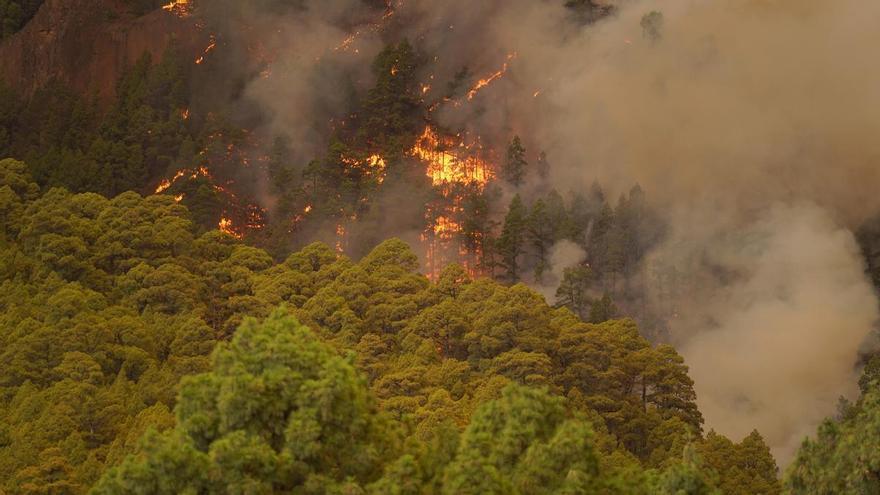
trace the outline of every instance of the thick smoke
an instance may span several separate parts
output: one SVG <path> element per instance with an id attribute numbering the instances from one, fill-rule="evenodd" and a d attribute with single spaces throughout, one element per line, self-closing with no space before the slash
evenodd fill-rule
<path id="1" fill-rule="evenodd" d="M 834 413 L 838 395 L 853 393 L 857 352 L 877 319 L 877 301 L 863 273 L 863 261 L 849 230 L 878 210 L 880 103 L 876 89 L 880 74 L 868 48 L 880 41 L 880 33 L 868 19 L 878 20 L 880 4 L 855 1 L 829 2 L 796 0 L 769 2 L 636 2 L 622 6 L 618 17 L 596 27 L 576 69 L 568 67 L 569 77 L 549 94 L 559 106 L 557 117 L 537 127 L 557 140 L 560 155 L 569 157 L 572 165 L 557 172 L 564 183 L 597 175 L 612 183 L 639 182 L 671 212 L 672 237 L 650 257 L 655 266 L 675 267 L 680 287 L 650 284 L 659 297 L 669 297 L 681 318 L 670 323 L 673 338 L 689 363 L 708 426 L 736 438 L 757 427 L 766 436 L 779 460 L 785 464 L 803 437 L 825 416 Z M 652 9 L 664 12 L 662 38 L 654 43 L 641 35 L 640 19 Z"/>
<path id="2" fill-rule="evenodd" d="M 876 296 L 866 281 L 858 247 L 851 233 L 834 222 L 828 212 L 812 203 L 778 204 L 760 212 L 753 223 L 729 222 L 718 211 L 688 212 L 679 219 L 667 243 L 652 254 L 648 267 L 665 282 L 654 284 L 657 305 L 671 305 L 676 318 L 671 323 L 676 344 L 691 368 L 701 409 L 709 426 L 735 438 L 742 438 L 755 428 L 764 434 L 779 460 L 787 463 L 803 438 L 813 432 L 816 424 L 835 410 L 838 396 L 857 393 L 854 365 L 859 349 L 878 317 Z M 677 284 L 665 277 L 673 268 L 678 275 Z"/>
<path id="3" fill-rule="evenodd" d="M 468 129 L 501 146 L 517 132 L 531 151 L 544 150 L 552 157 L 554 182 L 561 191 L 587 187 L 595 178 L 618 193 L 637 182 L 669 217 L 671 236 L 647 260 L 644 273 L 656 304 L 679 316 L 671 322 L 672 337 L 690 364 L 708 427 L 738 438 L 757 427 L 783 462 L 819 419 L 834 412 L 837 396 L 854 391 L 856 354 L 878 318 L 877 300 L 863 274 L 863 263 L 850 231 L 880 208 L 876 187 L 880 180 L 880 71 L 873 48 L 880 45 L 880 2 L 841 0 L 618 1 L 615 14 L 589 26 L 578 25 L 561 1 L 502 0 L 409 0 L 397 3 L 395 36 L 406 36 L 429 57 L 422 76 L 440 88 L 465 66 L 478 78 L 509 62 L 509 72 L 464 105 L 442 105 L 433 116 L 452 129 Z M 279 22 L 295 23 L 270 79 L 250 84 L 246 93 L 265 108 L 273 127 L 294 137 L 294 147 L 309 148 L 322 138 L 312 130 L 345 105 L 332 85 L 340 69 L 349 81 L 366 82 L 369 57 L 379 48 L 377 35 L 368 34 L 360 54 L 344 55 L 341 66 L 326 73 L 312 62 L 336 35 L 341 42 L 346 22 L 339 18 L 354 1 L 321 2 Z M 653 10 L 663 13 L 654 33 L 643 30 L 642 17 Z"/>
<path id="4" fill-rule="evenodd" d="M 372 85 L 371 62 L 382 46 L 377 31 L 362 28 L 375 19 L 376 10 L 360 0 L 248 0 L 206 0 L 198 4 L 202 16 L 207 19 L 208 28 L 219 38 L 224 56 L 211 58 L 215 64 L 209 70 L 214 79 L 232 81 L 233 88 L 228 89 L 226 97 L 234 101 L 232 118 L 242 121 L 243 109 L 256 109 L 258 117 L 243 123 L 249 126 L 257 125 L 256 132 L 268 143 L 280 136 L 290 141 L 293 162 L 306 163 L 322 153 L 334 127 L 343 125 L 359 93 Z M 343 50 L 346 40 L 355 28 L 363 31 L 357 37 L 357 49 Z M 212 80 L 199 85 L 200 89 L 217 84 Z"/>
<path id="5" fill-rule="evenodd" d="M 270 135 L 285 135 L 293 144 L 294 159 L 308 161 L 322 152 L 332 125 L 341 125 L 353 103 L 354 96 L 358 90 L 363 91 L 372 83 L 370 67 L 371 60 L 382 47 L 376 32 L 366 32 L 358 37 L 357 51 L 340 49 L 348 34 L 345 26 L 358 24 L 369 18 L 370 13 L 360 0 L 349 0 L 329 2 L 318 0 L 307 1 L 302 9 L 273 20 L 271 25 L 284 27 L 275 29 L 265 48 L 272 58 L 269 76 L 257 78 L 246 90 L 246 96 L 259 104 L 268 118 L 266 123 Z"/>

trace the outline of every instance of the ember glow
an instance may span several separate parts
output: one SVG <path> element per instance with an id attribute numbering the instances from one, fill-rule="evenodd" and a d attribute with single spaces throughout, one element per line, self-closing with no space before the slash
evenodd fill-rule
<path id="1" fill-rule="evenodd" d="M 209 43 L 201 55 L 195 60 L 195 64 L 199 65 L 203 63 L 206 56 L 212 51 L 216 48 L 217 44 L 215 35 L 211 34 L 209 39 Z"/>
<path id="2" fill-rule="evenodd" d="M 338 45 L 334 49 L 334 51 L 347 51 L 355 41 L 360 33 L 361 32 L 357 31 L 349 35 Z"/>
<path id="3" fill-rule="evenodd" d="M 367 158 L 367 164 L 369 165 L 371 172 L 377 179 L 378 183 L 383 183 L 386 171 L 386 162 L 381 156 L 377 154 L 373 154 Z"/>
<path id="4" fill-rule="evenodd" d="M 351 51 L 354 53 L 360 53 L 355 44 L 360 37 L 367 33 L 375 33 L 381 30 L 388 21 L 393 17 L 396 10 L 401 2 L 395 7 L 394 2 L 389 0 L 386 4 L 385 12 L 379 21 L 359 28 L 348 35 L 332 50 L 337 51 Z"/>
<path id="5" fill-rule="evenodd" d="M 336 241 L 335 248 L 338 254 L 342 254 L 344 253 L 346 230 L 343 224 L 339 223 L 341 224 L 337 224 L 336 231 Z"/>

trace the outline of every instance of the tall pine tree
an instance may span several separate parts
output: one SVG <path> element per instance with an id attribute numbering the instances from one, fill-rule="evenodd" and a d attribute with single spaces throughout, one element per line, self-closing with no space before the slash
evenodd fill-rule
<path id="1" fill-rule="evenodd" d="M 525 149 L 518 135 L 514 137 L 508 147 L 506 159 L 502 172 L 505 180 L 510 184 L 516 187 L 520 186 L 524 183 L 527 172 L 527 162 L 525 158 Z"/>
<path id="2" fill-rule="evenodd" d="M 506 271 L 505 275 L 507 280 L 512 283 L 520 281 L 520 259 L 524 252 L 524 244 L 527 226 L 527 211 L 518 193 L 511 202 L 503 225 L 497 248 L 501 259 L 502 264 Z"/>

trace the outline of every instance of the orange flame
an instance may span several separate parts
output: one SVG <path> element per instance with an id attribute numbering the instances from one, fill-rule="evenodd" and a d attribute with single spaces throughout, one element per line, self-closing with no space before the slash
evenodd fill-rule
<path id="1" fill-rule="evenodd" d="M 435 186 L 454 183 L 465 184 L 472 183 L 476 184 L 482 188 L 491 178 L 491 168 L 488 163 L 473 155 L 473 148 L 478 145 L 473 144 L 469 145 L 462 141 L 456 143 L 454 139 L 440 137 L 430 126 L 427 126 L 410 152 L 427 164 L 427 173 Z"/>
<path id="2" fill-rule="evenodd" d="M 160 194 L 164 192 L 166 190 L 171 187 L 172 183 L 172 180 L 167 179 L 163 179 L 156 188 L 154 192 L 156 194 Z"/>
<path id="3" fill-rule="evenodd" d="M 189 8 L 190 4 L 189 0 L 173 0 L 167 4 L 161 7 L 162 9 L 168 12 L 176 14 L 179 17 L 185 17 L 189 15 Z"/>
<path id="4" fill-rule="evenodd" d="M 196 169 L 182 169 L 176 172 L 174 176 L 170 179 L 164 179 L 159 183 L 154 192 L 156 194 L 160 194 L 168 190 L 175 183 L 179 180 L 188 175 L 190 178 L 195 179 L 199 177 L 205 177 L 210 178 L 211 176 L 209 171 L 206 166 L 201 166 Z"/>
<path id="5" fill-rule="evenodd" d="M 231 236 L 237 239 L 241 239 L 243 236 L 234 228 L 233 222 L 230 218 L 222 217 L 218 223 L 218 230 Z"/>
<path id="6" fill-rule="evenodd" d="M 493 166 L 482 157 L 482 148 L 478 139 L 470 142 L 459 136 L 442 136 L 428 125 L 409 153 L 426 164 L 426 173 L 445 201 L 429 205 L 425 216 L 428 226 L 420 237 L 425 248 L 426 258 L 425 268 L 428 278 L 435 278 L 445 264 L 454 261 L 462 263 L 471 275 L 476 275 L 476 270 L 470 268 L 470 256 L 478 258 L 480 253 L 469 253 L 459 236 L 462 230 L 460 216 L 463 211 L 461 197 L 454 196 L 456 188 L 452 186 L 469 186 L 481 191 L 493 177 Z"/>
<path id="7" fill-rule="evenodd" d="M 507 56 L 507 61 L 503 64 L 501 69 L 490 75 L 489 77 L 481 79 L 474 84 L 467 94 L 467 99 L 472 100 L 480 90 L 491 84 L 491 83 L 500 78 L 507 72 L 509 66 L 509 62 L 516 57 L 516 53 L 512 53 Z"/>
<path id="8" fill-rule="evenodd" d="M 211 34 L 209 38 L 209 43 L 201 55 L 195 60 L 195 65 L 199 65 L 203 63 L 206 56 L 212 51 L 216 48 L 217 44 L 215 35 Z"/>

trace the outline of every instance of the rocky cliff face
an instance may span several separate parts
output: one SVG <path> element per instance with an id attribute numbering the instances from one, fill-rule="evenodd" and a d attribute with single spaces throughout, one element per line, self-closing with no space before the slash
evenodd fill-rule
<path id="1" fill-rule="evenodd" d="M 177 39 L 185 50 L 190 50 L 202 37 L 192 18 L 184 18 L 160 9 L 140 17 L 133 17 L 119 2 L 112 0 L 47 0 L 34 17 L 20 32 L 0 43 L 0 79 L 27 95 L 54 79 L 67 83 L 75 90 L 85 93 L 96 92 L 104 102 L 114 95 L 115 85 L 123 70 L 135 62 L 146 51 L 157 61 L 173 39 Z"/>

